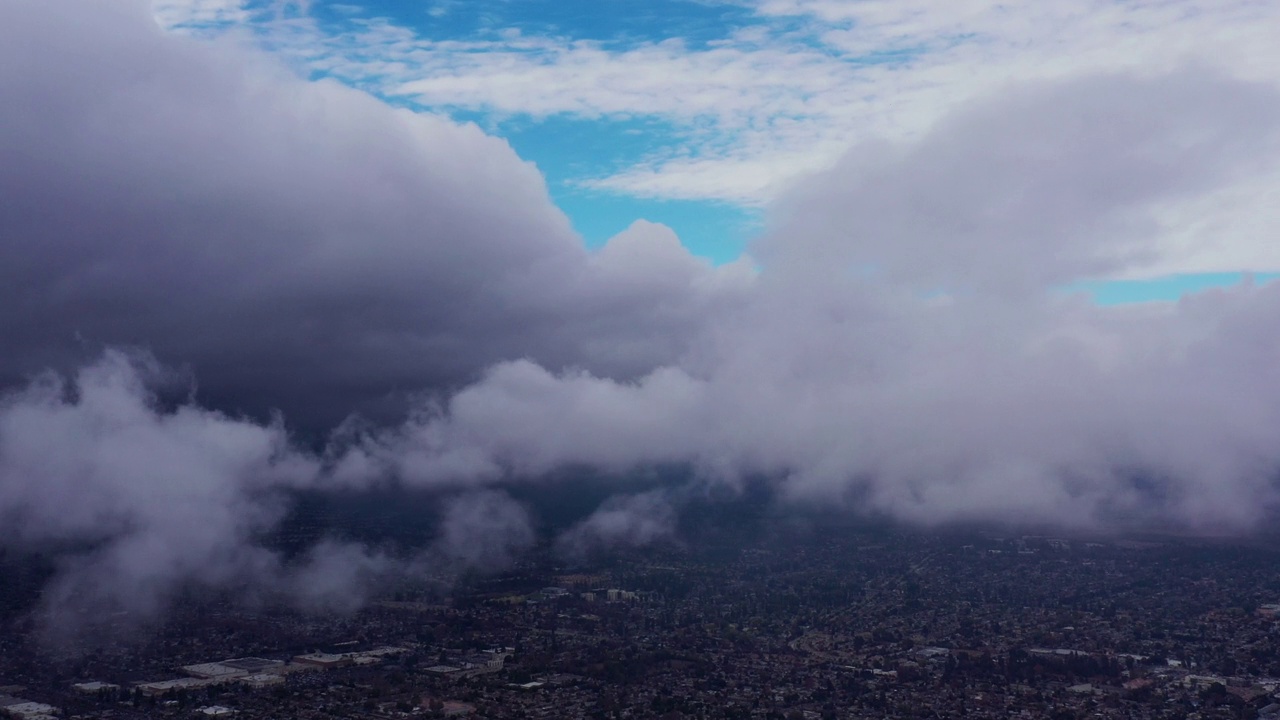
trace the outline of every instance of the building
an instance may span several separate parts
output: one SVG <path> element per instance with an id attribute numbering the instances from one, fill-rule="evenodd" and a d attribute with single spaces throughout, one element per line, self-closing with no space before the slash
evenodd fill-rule
<path id="1" fill-rule="evenodd" d="M 191 677 L 205 679 L 231 679 L 249 674 L 248 670 L 230 666 L 221 662 L 214 662 L 185 666 L 180 669 Z"/>
<path id="2" fill-rule="evenodd" d="M 267 687 L 284 683 L 284 677 L 278 674 L 268 673 L 259 673 L 239 678 L 239 682 L 248 686 L 254 689 L 262 689 Z"/>
<path id="3" fill-rule="evenodd" d="M 20 701 L 0 707 L 0 711 L 5 713 L 12 717 L 24 720 L 47 720 L 56 717 L 60 711 L 57 707 L 42 703 L 27 701 Z"/>
<path id="4" fill-rule="evenodd" d="M 140 683 L 134 686 L 145 695 L 150 697 L 164 694 L 173 691 L 184 691 L 202 688 L 226 682 L 232 678 L 202 678 L 189 677 L 146 683 Z"/>
<path id="5" fill-rule="evenodd" d="M 344 667 L 352 663 L 350 656 L 343 654 L 319 653 L 310 653 L 308 654 L 298 655 L 293 658 L 296 663 L 315 666 L 326 669 Z"/>
<path id="6" fill-rule="evenodd" d="M 228 667 L 243 670 L 252 673 L 260 673 L 266 670 L 280 667 L 284 665 L 284 661 L 266 659 L 254 657 L 227 659 L 218 664 Z"/>
<path id="7" fill-rule="evenodd" d="M 114 684 L 97 681 L 91 681 L 89 682 L 73 684 L 72 688 L 79 693 L 88 694 L 92 695 L 107 690 L 114 690 L 120 687 Z"/>

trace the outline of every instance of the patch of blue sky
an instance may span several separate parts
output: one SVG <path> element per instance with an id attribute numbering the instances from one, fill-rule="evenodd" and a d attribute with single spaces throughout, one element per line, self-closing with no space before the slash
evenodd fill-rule
<path id="1" fill-rule="evenodd" d="M 385 18 L 399 26 L 411 29 L 427 40 L 482 39 L 499 30 L 516 29 L 526 35 L 568 37 L 624 46 L 680 38 L 695 47 L 721 39 L 734 28 L 758 22 L 749 8 L 733 3 L 699 2 L 695 0 L 611 0 L 606 4 L 593 0 L 378 0 L 346 0 L 338 3 L 314 3 L 311 9 L 312 16 L 326 23 L 340 24 L 354 17 Z"/>
<path id="2" fill-rule="evenodd" d="M 599 247 L 610 237 L 625 229 L 637 218 L 665 224 L 673 229 L 689 252 L 717 264 L 724 264 L 739 259 L 753 237 L 761 232 L 762 222 L 758 212 L 726 203 L 698 201 L 648 199 L 584 189 L 566 189 L 552 194 L 556 202 L 572 219 L 575 227 L 589 247 Z"/>
<path id="3" fill-rule="evenodd" d="M 1214 273 L 1185 274 L 1138 280 L 1123 280 L 1093 281 L 1074 284 L 1064 290 L 1088 293 L 1097 305 L 1107 306 L 1147 302 L 1174 302 L 1185 296 L 1217 288 L 1230 288 L 1246 282 L 1262 283 L 1280 279 L 1280 273 L 1261 273 L 1222 272 Z"/>
<path id="4" fill-rule="evenodd" d="M 622 49 L 677 37 L 692 49 L 725 41 L 740 30 L 752 29 L 759 37 L 789 35 L 794 40 L 806 36 L 802 19 L 757 17 L 749 4 L 732 0 L 612 0 L 604 7 L 596 0 L 314 0 L 304 8 L 274 0 L 251 0 L 246 8 L 261 22 L 250 25 L 266 49 L 280 51 L 313 79 L 331 77 L 383 97 L 393 104 L 446 113 L 458 120 L 475 122 L 488 132 L 507 139 L 520 156 L 535 163 L 546 177 L 551 198 L 570 218 L 588 246 L 595 248 L 639 218 L 670 225 L 693 253 L 719 263 L 735 260 L 761 228 L 760 210 L 720 202 L 653 199 L 586 187 L 585 181 L 604 178 L 656 159 L 697 156 L 733 145 L 733 133 L 697 121 L 678 126 L 661 118 L 640 116 L 579 118 L 566 113 L 537 118 L 520 114 L 494 114 L 483 108 L 422 107 L 409 98 L 385 95 L 392 87 L 362 68 L 296 56 L 300 47 L 278 21 L 303 14 L 324 36 L 341 37 L 368 27 L 393 27 L 418 41 L 501 41 L 500 31 L 516 28 L 526 37 L 550 36 L 600 42 L 607 47 Z M 898 63 L 910 60 L 916 49 L 894 49 L 857 62 Z M 368 48 L 344 47 L 341 52 L 354 61 L 377 60 L 377 45 Z M 812 37 L 801 42 L 821 52 L 822 44 Z M 750 31 L 734 40 L 751 44 Z M 322 44 L 314 52 L 327 52 Z"/>
<path id="5" fill-rule="evenodd" d="M 480 112 L 454 112 L 455 119 L 474 122 L 507 140 L 521 157 L 534 163 L 545 176 L 552 199 L 570 218 L 588 247 L 598 247 L 639 218 L 671 226 L 691 253 L 720 264 L 739 258 L 751 238 L 761 230 L 761 219 L 757 210 L 716 202 L 649 199 L 585 187 L 582 179 L 605 177 L 628 167 L 629 163 L 649 155 L 655 146 L 666 147 L 681 143 L 680 129 L 656 118 L 629 118 L 604 122 L 559 115 L 537 120 L 521 117 L 499 120 Z"/>

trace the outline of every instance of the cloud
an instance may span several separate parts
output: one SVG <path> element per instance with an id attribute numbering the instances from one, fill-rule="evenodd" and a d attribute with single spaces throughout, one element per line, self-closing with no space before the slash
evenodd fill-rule
<path id="1" fill-rule="evenodd" d="M 403 560 L 359 544 L 328 539 L 309 548 L 301 561 L 285 572 L 278 572 L 274 581 L 261 583 L 269 588 L 275 583 L 284 592 L 287 601 L 307 611 L 327 613 L 350 613 L 362 607 L 376 591 L 386 586 L 390 577 L 403 577 L 406 573 L 407 563 Z"/>
<path id="2" fill-rule="evenodd" d="M 495 491 L 479 491 L 465 494 L 453 499 L 446 507 L 440 535 L 430 552 L 454 567 L 467 568 L 504 568 L 512 563 L 518 555 L 532 545 L 534 537 L 530 516 L 524 508 L 504 493 Z"/>
<path id="3" fill-rule="evenodd" d="M 677 512 L 670 500 L 667 490 L 655 490 L 634 495 L 611 497 L 589 516 L 562 534 L 556 543 L 559 554 L 574 559 L 584 559 L 594 551 L 607 550 L 617 547 L 643 547 L 658 541 L 672 538 L 676 531 Z"/>
<path id="4" fill-rule="evenodd" d="M 711 324 L 680 359 L 625 382 L 582 371 L 553 372 L 525 359 L 496 365 L 483 379 L 381 438 L 383 463 L 409 482 L 436 484 L 533 476 L 584 465 L 614 472 L 687 463 L 706 481 L 734 484 L 749 476 L 772 477 L 781 495 L 794 501 L 929 524 L 962 521 L 1024 522 L 1092 529 L 1159 526 L 1207 532 L 1243 532 L 1261 525 L 1277 505 L 1280 379 L 1266 359 L 1280 350 L 1261 329 L 1280 311 L 1280 285 L 1245 286 L 1155 307 L 1100 308 L 1054 288 L 1093 273 L 1123 271 L 1160 257 L 1158 208 L 1227 185 L 1275 140 L 1276 94 L 1271 88 L 1192 71 L 1152 79 L 1110 75 L 1016 89 L 966 108 L 914 143 L 856 147 L 829 172 L 811 177 L 773 214 L 772 228 L 757 248 L 761 271 L 746 301 Z"/>
<path id="5" fill-rule="evenodd" d="M 153 0 L 152 10 L 158 21 L 168 27 L 179 29 L 221 29 L 245 23 L 251 20 L 253 14 L 247 9 L 248 0 Z"/>
<path id="6" fill-rule="evenodd" d="M 50 373 L 0 398 L 0 518 L 7 531 L 0 545 L 50 554 L 57 569 L 42 597 L 39 613 L 48 640 L 67 645 L 115 638 L 162 621 L 173 601 L 185 593 L 233 593 L 244 603 L 283 602 L 311 611 L 353 611 L 381 588 L 408 578 L 446 584 L 463 572 L 491 572 L 506 567 L 533 542 L 532 519 L 524 508 L 500 491 L 471 491 L 443 501 L 437 536 L 428 546 L 395 550 L 327 538 L 289 559 L 269 539 L 285 518 L 294 490 L 332 487 L 317 458 L 293 446 L 281 423 L 262 424 L 201 408 L 188 399 L 172 406 L 152 390 L 166 385 L 165 371 L 145 354 L 110 351 L 68 381 Z M 385 480 L 386 476 L 371 474 L 359 478 L 366 487 Z"/>
<path id="7" fill-rule="evenodd" d="M 686 462 L 708 481 L 734 484 L 747 476 L 769 476 L 783 496 L 797 503 L 929 524 L 968 521 L 1035 523 L 1076 528 L 1173 527 L 1201 532 L 1242 532 L 1258 527 L 1276 508 L 1280 380 L 1264 360 L 1279 349 L 1242 322 L 1276 317 L 1280 290 L 1268 285 L 1186 303 L 1171 311 L 1105 311 L 1071 302 L 990 316 L 983 305 L 915 303 L 889 320 L 855 298 L 797 302 L 756 317 L 750 334 L 728 339 L 702 378 L 687 368 L 663 368 L 633 385 L 579 375 L 554 376 L 526 363 L 500 366 L 489 378 L 455 397 L 447 412 L 404 432 L 410 440 L 396 450 L 403 476 L 415 482 L 487 482 L 585 464 L 616 472 Z"/>
<path id="8" fill-rule="evenodd" d="M 0 376 L 12 382 L 49 366 L 67 369 L 111 344 L 140 345 L 189 365 L 208 399 L 254 412 L 283 407 L 297 424 L 322 430 L 355 409 L 384 414 L 403 406 L 403 394 L 468 382 L 491 362 L 524 355 L 556 368 L 571 364 L 623 377 L 680 353 L 701 315 L 663 309 L 712 303 L 721 271 L 681 255 L 678 243 L 629 242 L 632 255 L 654 251 L 653 279 L 610 277 L 550 201 L 538 170 L 477 127 L 396 108 L 332 81 L 309 82 L 231 40 L 204 42 L 161 32 L 140 3 L 48 3 L 20 0 L 0 8 L 0 189 L 8 200 L 0 210 L 0 329 L 7 340 Z M 688 282 L 679 287 L 664 272 L 674 265 Z"/>
<path id="9" fill-rule="evenodd" d="M 533 518 L 525 508 L 502 491 L 474 490 L 455 495 L 443 501 L 435 538 L 425 547 L 403 549 L 398 553 L 359 543 L 326 539 L 313 546 L 298 560 L 285 564 L 270 581 L 257 583 L 257 589 L 275 593 L 276 598 L 313 612 L 351 612 L 363 606 L 381 590 L 409 582 L 428 583 L 441 592 L 448 591 L 461 575 L 468 573 L 494 573 L 509 568 L 534 542 Z M 365 482 L 373 482 L 382 478 L 371 476 Z"/>
<path id="10" fill-rule="evenodd" d="M 930 289 L 988 290 L 1012 282 L 1038 289 L 1082 279 L 1148 273 L 1154 268 L 1185 267 L 1204 240 L 1177 247 L 1166 240 L 1181 228 L 1166 223 L 1165 210 L 1221 188 L 1258 179 L 1258 157 L 1271 157 L 1280 141 L 1280 90 L 1269 84 L 1247 83 L 1193 68 L 1156 78 L 1104 75 L 1015 87 L 960 108 L 917 141 L 896 146 L 869 144 L 845 156 L 830 170 L 803 180 L 784 198 L 773 219 L 780 226 L 759 253 L 860 266 Z M 1280 256 L 1262 236 L 1239 241 L 1258 259 L 1280 268 Z"/>
<path id="11" fill-rule="evenodd" d="M 63 617 L 85 607 L 105 612 L 125 611 L 142 623 L 162 612 L 173 595 L 187 582 L 219 587 L 259 577 L 273 559 L 252 540 L 279 520 L 282 510 L 276 491 L 309 485 L 319 467 L 312 458 L 293 449 L 280 424 L 256 424 L 183 403 L 170 411 L 161 410 L 147 386 L 158 370 L 147 358 L 113 351 L 80 372 L 71 383 L 49 374 L 0 400 L 0 515 L 6 527 L 5 544 L 69 550 L 45 600 L 48 611 Z"/>

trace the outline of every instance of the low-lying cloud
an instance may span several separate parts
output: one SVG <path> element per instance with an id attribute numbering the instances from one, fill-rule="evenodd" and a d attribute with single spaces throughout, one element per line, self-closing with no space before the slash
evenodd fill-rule
<path id="1" fill-rule="evenodd" d="M 147 355 L 112 351 L 68 380 L 49 373 L 0 399 L 0 517 L 7 528 L 3 544 L 52 552 L 61 559 L 41 604 L 53 637 L 67 639 L 84 624 L 120 613 L 134 627 L 160 619 L 172 601 L 184 591 L 245 587 L 252 598 L 287 600 L 309 609 L 353 609 L 381 585 L 408 576 L 445 582 L 463 572 L 502 570 L 533 542 L 531 519 L 520 505 L 500 491 L 472 491 L 454 495 L 443 504 L 437 539 L 428 546 L 398 553 L 335 539 L 325 539 L 296 558 L 286 558 L 267 539 L 286 517 L 288 491 L 324 488 L 327 482 L 320 460 L 293 445 L 280 422 L 264 424 L 202 408 L 188 401 L 167 409 L 149 385 L 165 374 Z M 383 478 L 367 477 L 368 486 Z"/>
<path id="2" fill-rule="evenodd" d="M 584 560 L 594 553 L 619 548 L 643 547 L 675 538 L 678 511 L 671 501 L 669 489 L 658 489 L 632 495 L 617 495 L 605 501 L 595 512 L 566 531 L 557 540 L 557 550 L 562 556 L 572 560 Z"/>

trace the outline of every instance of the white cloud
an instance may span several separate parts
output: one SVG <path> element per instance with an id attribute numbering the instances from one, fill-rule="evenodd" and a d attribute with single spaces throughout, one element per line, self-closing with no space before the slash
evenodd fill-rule
<path id="1" fill-rule="evenodd" d="M 620 46 L 571 37 L 496 32 L 467 39 L 433 40 L 384 20 L 354 23 L 336 31 L 300 17 L 257 27 L 270 43 L 297 60 L 392 98 L 410 99 L 430 108 L 480 110 L 501 116 L 562 114 L 606 120 L 648 115 L 671 122 L 677 133 L 615 175 L 578 178 L 579 185 L 642 197 L 725 201 L 748 205 L 768 204 L 798 177 L 825 168 L 849 146 L 872 139 L 903 141 L 919 136 L 958 104 L 1004 92 L 1010 85 L 1076 77 L 1099 72 L 1159 74 L 1198 63 L 1243 79 L 1275 84 L 1274 68 L 1280 64 L 1280 8 L 1246 0 L 1175 0 L 1119 3 L 1112 0 L 1033 2 L 886 0 L 761 0 L 753 4 L 756 24 L 727 29 L 724 38 L 700 46 L 675 37 Z M 1181 259 L 1153 266 L 1150 270 L 1278 269 L 1273 252 L 1247 240 L 1246 234 L 1264 223 L 1239 219 L 1271 205 L 1260 202 L 1280 191 L 1276 173 L 1268 170 L 1195 205 L 1178 207 L 1179 230 L 1168 238 L 1172 246 L 1207 242 L 1188 228 L 1213 229 L 1215 250 L 1178 251 Z"/>
<path id="2" fill-rule="evenodd" d="M 482 483 L 584 466 L 615 473 L 688 463 L 713 483 L 767 476 L 784 498 L 926 523 L 995 520 L 1097 528 L 1149 523 L 1220 533 L 1256 528 L 1280 503 L 1274 471 L 1280 464 L 1280 378 L 1275 335 L 1260 331 L 1280 318 L 1280 284 L 1211 292 L 1165 307 L 1101 308 L 1050 288 L 1159 254 L 1163 211 L 1186 197 L 1208 197 L 1250 167 L 1255 150 L 1275 146 L 1280 91 L 1202 71 L 1148 78 L 1106 74 L 1025 87 L 963 109 L 911 143 L 858 149 L 794 188 L 759 246 L 761 271 L 740 306 L 709 323 L 689 352 L 634 381 L 620 382 L 577 371 L 555 373 L 525 360 L 500 364 L 435 410 L 379 437 L 380 460 L 411 484 Z M 642 537 L 658 525 L 610 507 L 575 533 Z M 1046 134 L 1062 140 L 1049 146 L 1036 141 Z"/>
<path id="3" fill-rule="evenodd" d="M 164 26 L 174 28 L 184 28 L 234 25 L 246 22 L 250 19 L 251 15 L 247 8 L 248 0 L 152 0 L 153 11 L 158 21 Z"/>

